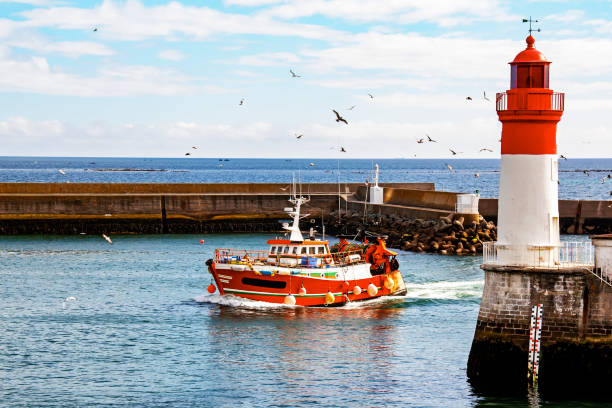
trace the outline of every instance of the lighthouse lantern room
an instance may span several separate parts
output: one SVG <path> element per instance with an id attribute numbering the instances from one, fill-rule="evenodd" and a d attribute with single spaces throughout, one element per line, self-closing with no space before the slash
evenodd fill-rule
<path id="1" fill-rule="evenodd" d="M 550 62 L 534 47 L 535 39 L 529 34 L 526 49 L 520 52 L 510 64 L 511 68 L 510 90 L 496 95 L 496 108 L 499 119 L 502 123 L 501 158 L 498 210 L 498 241 L 495 245 L 498 265 L 553 266 L 558 264 L 560 242 L 559 235 L 558 192 L 558 168 L 556 140 L 556 127 L 563 113 L 564 94 L 553 92 L 549 87 L 549 72 Z"/>

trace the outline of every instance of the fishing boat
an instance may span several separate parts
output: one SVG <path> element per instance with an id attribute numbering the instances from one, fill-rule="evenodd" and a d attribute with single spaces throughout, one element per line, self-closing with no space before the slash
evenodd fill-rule
<path id="1" fill-rule="evenodd" d="M 283 209 L 293 221 L 282 224 L 289 238 L 268 240 L 268 251 L 236 249 L 216 249 L 213 259 L 206 260 L 206 264 L 216 286 L 212 282 L 208 288 L 209 293 L 215 293 L 217 286 L 221 295 L 231 295 L 258 301 L 301 306 L 340 306 L 350 302 L 367 300 L 383 296 L 406 294 L 406 287 L 399 268 L 397 253 L 386 248 L 384 237 L 377 237 L 375 242 L 356 245 L 342 239 L 330 249 L 329 242 L 323 239 L 316 239 L 313 234 L 305 240 L 299 227 L 299 220 L 309 215 L 301 215 L 301 206 L 310 200 L 292 193 L 289 200 L 294 206 Z"/>

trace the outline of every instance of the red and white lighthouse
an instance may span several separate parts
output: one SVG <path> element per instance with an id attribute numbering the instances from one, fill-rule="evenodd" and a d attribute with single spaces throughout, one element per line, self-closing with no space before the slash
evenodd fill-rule
<path id="1" fill-rule="evenodd" d="M 502 265 L 553 266 L 558 263 L 560 242 L 559 235 L 558 190 L 558 164 L 556 138 L 556 127 L 563 113 L 564 95 L 549 89 L 549 71 L 550 63 L 534 46 L 535 39 L 531 35 L 526 38 L 527 48 L 519 53 L 511 63 L 510 89 L 503 93 L 498 93 L 496 99 L 496 109 L 502 125 L 501 152 L 501 165 L 498 207 L 498 241 L 495 245 L 497 249 L 497 263 Z"/>

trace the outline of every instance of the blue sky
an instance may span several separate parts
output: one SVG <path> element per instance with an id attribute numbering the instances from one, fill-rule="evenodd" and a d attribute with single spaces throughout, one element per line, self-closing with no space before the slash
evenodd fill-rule
<path id="1" fill-rule="evenodd" d="M 508 89 L 510 60 L 523 49 L 528 26 L 520 20 L 531 15 L 539 20 L 536 45 L 552 62 L 551 89 L 566 93 L 566 110 L 558 129 L 559 152 L 569 157 L 610 157 L 612 152 L 612 1 L 392 0 L 385 1 L 343 0 L 108 1 L 0 0 L 0 155 L 179 157 L 196 145 L 195 157 L 425 157 L 449 157 L 451 147 L 463 157 L 499 157 L 500 126 L 494 108 L 494 94 Z M 350 124 L 336 123 L 331 109 L 336 109 Z M 427 133 L 439 143 L 415 143 Z M 301 77 L 292 79 L 290 68 Z M 484 147 L 494 152 L 478 152 Z"/>

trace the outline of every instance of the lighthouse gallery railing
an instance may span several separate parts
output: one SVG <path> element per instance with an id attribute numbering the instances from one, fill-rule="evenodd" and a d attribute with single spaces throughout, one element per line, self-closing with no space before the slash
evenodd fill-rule
<path id="1" fill-rule="evenodd" d="M 507 94 L 506 92 L 496 94 L 496 111 L 517 110 L 541 110 L 564 111 L 564 93 L 538 92 L 530 89 L 530 92 L 526 93 Z"/>
<path id="2" fill-rule="evenodd" d="M 593 245 L 589 242 L 571 242 L 565 241 L 558 247 L 531 245 L 507 245 L 496 242 L 483 242 L 483 264 L 490 265 L 547 267 L 566 266 L 593 266 L 594 262 L 594 252 Z"/>

